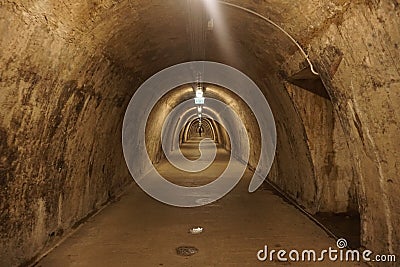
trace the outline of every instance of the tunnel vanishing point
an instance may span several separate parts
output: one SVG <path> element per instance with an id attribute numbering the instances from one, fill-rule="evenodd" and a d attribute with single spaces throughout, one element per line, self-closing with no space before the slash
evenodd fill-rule
<path id="1" fill-rule="evenodd" d="M 1 0 L 0 5 L 0 266 L 28 266 L 35 263 L 44 253 L 58 244 L 110 203 L 115 203 L 127 187 L 135 185 L 126 165 L 121 140 L 123 119 L 128 103 L 140 85 L 157 72 L 176 64 L 193 61 L 208 61 L 226 64 L 246 74 L 259 87 L 269 104 L 275 119 L 277 138 L 275 158 L 266 181 L 311 216 L 322 214 L 356 214 L 359 218 L 359 248 L 387 254 L 400 254 L 400 2 L 396 0 L 370 0 L 358 1 L 336 0 L 228 0 L 224 2 L 208 0 L 98 0 L 76 1 L 27 0 L 15 1 Z M 146 146 L 150 159 L 155 165 L 166 160 L 160 138 L 160 128 L 168 113 L 180 103 L 194 97 L 192 85 L 181 85 L 162 97 L 152 111 L 146 125 Z M 234 110 L 242 120 L 249 137 L 250 149 L 248 168 L 254 170 L 260 155 L 260 131 L 249 106 L 227 88 L 212 84 L 203 84 L 204 95 L 224 102 Z M 213 139 L 223 150 L 229 152 L 231 144 L 223 127 L 211 118 L 191 119 L 178 133 L 180 146 L 194 142 L 200 137 Z M 394 263 L 371 262 L 371 266 L 399 266 Z M 135 203 L 130 209 L 140 209 L 143 203 Z M 269 236 L 259 236 L 267 242 Z M 148 103 L 142 102 L 143 111 Z"/>

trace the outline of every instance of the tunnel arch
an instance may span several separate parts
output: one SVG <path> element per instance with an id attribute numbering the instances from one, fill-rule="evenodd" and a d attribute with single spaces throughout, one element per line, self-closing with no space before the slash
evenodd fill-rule
<path id="1" fill-rule="evenodd" d="M 212 128 L 214 132 L 214 139 L 217 144 L 221 144 L 225 149 L 230 150 L 230 141 L 226 132 L 224 128 L 217 122 L 211 119 L 206 119 L 212 124 Z M 179 131 L 179 137 L 180 143 L 178 144 L 182 144 L 186 138 L 186 133 L 187 127 L 182 127 L 182 125 L 188 125 L 191 119 L 195 119 L 196 115 L 190 115 L 186 113 L 184 114 L 183 114 L 179 122 L 181 122 L 175 128 L 175 132 Z M 173 149 L 177 149 L 178 148 L 177 144 L 173 143 Z M 212 113 L 212 116 L 218 116 L 218 114 Z M 210 112 L 214 112 L 211 109 Z M 180 132 L 179 128 L 181 128 Z M 190 112 L 190 110 L 187 111 Z"/>
<path id="2" fill-rule="evenodd" d="M 197 117 L 196 119 L 192 119 L 185 127 L 185 132 L 183 142 L 185 142 L 195 136 L 195 133 L 198 134 L 199 120 Z M 215 141 L 216 139 L 215 131 L 210 121 L 207 117 L 205 117 L 201 119 L 203 125 L 204 137 L 206 138 L 210 138 Z"/>

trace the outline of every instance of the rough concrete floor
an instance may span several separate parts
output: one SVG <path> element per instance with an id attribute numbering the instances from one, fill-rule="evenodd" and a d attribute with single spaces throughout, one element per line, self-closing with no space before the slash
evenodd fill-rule
<path id="1" fill-rule="evenodd" d="M 110 205 L 97 215 L 90 219 L 69 238 L 39 262 L 37 266 L 47 267 L 62 266 L 191 266 L 323 266 L 362 266 L 358 263 L 332 262 L 315 263 L 299 262 L 258 262 L 256 253 L 266 245 L 271 249 L 299 249 L 313 249 L 320 251 L 330 246 L 336 249 L 336 242 L 305 216 L 270 190 L 261 189 L 251 194 L 246 191 L 252 174 L 248 169 L 241 181 L 231 193 L 213 204 L 197 208 L 179 208 L 166 205 L 151 198 L 135 185 L 128 188 L 120 200 Z M 210 174 L 219 173 L 226 167 L 225 161 L 230 156 L 220 148 L 216 164 L 202 173 L 190 175 L 180 173 L 165 161 L 158 164 L 158 170 L 169 179 L 182 184 L 197 184 L 196 180 L 203 184 L 202 179 L 209 180 Z M 175 249 L 181 246 L 195 246 L 199 252 L 191 256 L 178 256 Z M 185 155 L 195 158 L 199 152 L 196 148 L 196 141 L 182 147 Z M 196 226 L 204 227 L 204 232 L 197 235 L 189 234 L 188 229 Z"/>

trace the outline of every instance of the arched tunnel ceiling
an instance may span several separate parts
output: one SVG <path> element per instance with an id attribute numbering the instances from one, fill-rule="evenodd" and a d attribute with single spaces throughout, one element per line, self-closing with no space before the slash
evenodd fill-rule
<path id="1" fill-rule="evenodd" d="M 121 10 L 109 10 L 109 16 L 118 18 L 123 21 L 114 23 L 111 29 L 107 22 L 94 27 L 93 33 L 100 36 L 107 32 L 104 48 L 105 53 L 119 64 L 129 69 L 133 75 L 138 75 L 143 79 L 162 68 L 179 62 L 191 60 L 211 60 L 237 66 L 241 69 L 246 69 L 249 61 L 261 63 L 265 77 L 272 76 L 279 70 L 285 58 L 297 49 L 291 41 L 281 32 L 266 22 L 252 15 L 237 9 L 222 5 L 217 5 L 211 8 L 217 8 L 217 14 L 221 17 L 225 25 L 218 25 L 219 21 L 215 22 L 213 31 L 208 31 L 206 26 L 208 19 L 213 17 L 201 3 L 208 1 L 164 1 L 160 4 L 137 3 L 138 10 L 132 11 L 132 7 Z M 281 12 L 280 4 L 274 3 L 270 6 L 277 9 L 265 16 L 277 17 Z M 218 31 L 222 26 L 227 40 L 219 40 Z M 297 21 L 291 21 L 297 30 L 302 28 Z M 160 69 L 146 69 L 156 65 Z M 205 50 L 205 57 L 200 51 Z M 226 50 L 233 50 L 229 55 Z"/>
<path id="2" fill-rule="evenodd" d="M 263 63 L 264 70 L 276 71 L 287 56 L 292 54 L 297 49 L 286 36 L 275 27 L 255 16 L 238 9 L 221 4 L 207 4 L 207 2 L 218 2 L 210 0 L 173 1 L 154 2 L 142 1 L 123 1 L 107 9 L 107 4 L 99 5 L 99 9 L 104 8 L 104 16 L 98 15 L 98 25 L 95 20 L 89 34 L 104 44 L 104 50 L 112 58 L 123 66 L 140 73 L 146 78 L 146 70 L 138 69 L 138 62 L 151 65 L 161 59 L 164 64 L 171 64 L 187 60 L 195 60 L 205 59 L 200 55 L 190 53 L 193 46 L 203 46 L 206 51 L 206 58 L 221 62 L 243 64 L 244 58 L 251 56 Z M 306 47 L 308 42 L 332 22 L 340 23 L 341 15 L 349 5 L 347 1 L 303 1 L 299 2 L 287 1 L 232 1 L 232 3 L 254 10 L 278 23 Z M 221 48 L 216 31 L 206 31 L 205 36 L 201 36 L 209 18 L 213 18 L 213 14 L 218 14 L 226 25 L 214 25 L 215 28 L 224 27 L 228 39 Z M 229 48 L 233 46 L 234 58 L 221 58 Z M 207 10 L 208 6 L 216 11 Z M 150 74 L 157 71 L 151 69 Z"/>

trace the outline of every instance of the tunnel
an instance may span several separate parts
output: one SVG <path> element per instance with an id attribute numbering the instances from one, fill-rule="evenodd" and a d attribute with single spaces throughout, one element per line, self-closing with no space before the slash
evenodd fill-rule
<path id="1" fill-rule="evenodd" d="M 22 0 L 0 1 L 0 266 L 268 266 L 283 266 L 289 264 L 301 266 L 398 266 L 394 256 L 400 256 L 400 156 L 399 126 L 400 114 L 400 3 L 396 0 L 347 1 L 343 0 L 225 0 L 98 0 L 76 1 Z M 214 183 L 232 163 L 232 167 L 243 166 L 243 172 L 232 175 L 239 180 L 236 186 L 217 199 L 197 198 L 198 207 L 180 207 L 168 205 L 150 196 L 140 185 L 140 181 L 151 181 L 148 168 L 173 184 L 194 188 Z M 205 69 L 209 76 L 230 80 L 225 84 L 206 80 L 202 71 L 193 73 L 193 81 L 182 82 L 164 93 L 161 82 L 147 97 L 157 99 L 153 107 L 146 100 L 131 102 L 154 76 L 178 66 L 198 66 L 193 62 L 222 66 L 239 75 L 224 76 Z M 350 261 L 328 260 L 297 263 L 268 257 L 266 247 L 270 250 L 322 250 L 330 247 L 369 253 L 370 260 Z M 143 141 L 130 143 L 129 152 L 135 161 L 126 158 L 124 126 L 130 122 L 132 131 L 143 130 Z M 240 88 L 239 73 L 260 90 L 239 94 L 227 83 Z M 204 167 L 200 172 L 183 171 L 173 164 L 174 157 Z M 209 107 L 214 100 L 232 110 L 232 124 L 226 121 L 227 113 Z M 267 129 L 260 126 L 266 119 L 258 119 L 257 107 L 272 113 Z M 249 189 L 259 166 L 267 170 L 254 190 Z M 263 137 L 276 132 L 276 140 L 263 147 Z M 265 104 L 253 105 L 246 98 L 265 99 Z M 202 159 L 209 152 L 214 155 L 209 165 L 204 165 Z M 199 104 L 194 100 L 199 90 L 205 100 Z M 265 154 L 272 146 L 275 153 L 264 162 Z M 166 79 L 172 82 L 180 79 L 180 75 L 169 75 Z M 174 109 L 176 122 L 167 123 Z"/>

